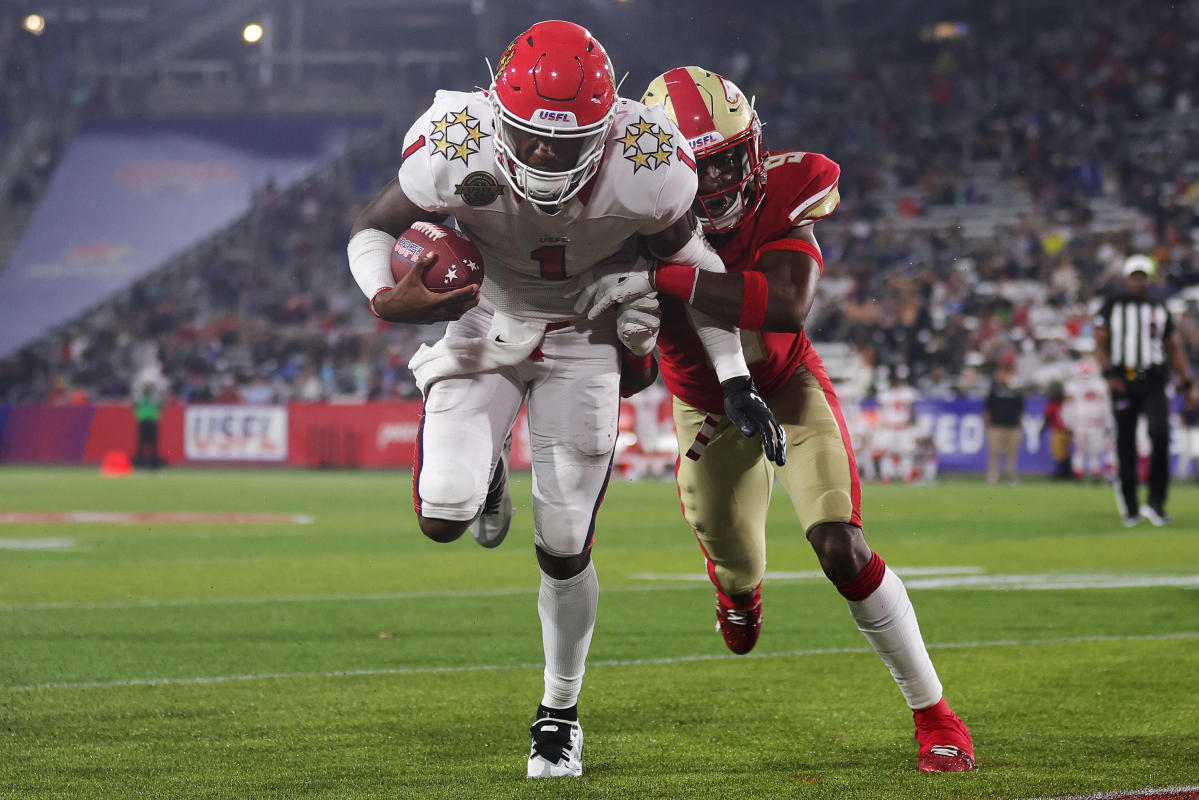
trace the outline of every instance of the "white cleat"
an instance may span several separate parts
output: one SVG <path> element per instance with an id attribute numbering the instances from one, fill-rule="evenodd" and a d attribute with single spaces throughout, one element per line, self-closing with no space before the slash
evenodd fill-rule
<path id="1" fill-rule="evenodd" d="M 510 497 L 508 482 L 508 471 L 510 460 L 512 438 L 510 433 L 500 454 L 481 513 L 470 527 L 472 535 L 481 546 L 492 549 L 502 543 L 508 533 L 515 510 Z"/>
<path id="2" fill-rule="evenodd" d="M 583 732 L 579 723 L 547 717 L 543 717 L 535 722 L 531 728 L 532 744 L 527 766 L 527 778 L 562 777 L 579 777 L 582 773 Z"/>
<path id="3" fill-rule="evenodd" d="M 1161 527 L 1167 525 L 1173 521 L 1173 517 L 1166 513 L 1164 509 L 1159 510 L 1150 505 L 1143 505 L 1140 509 L 1141 516 L 1147 519 L 1154 527 Z"/>

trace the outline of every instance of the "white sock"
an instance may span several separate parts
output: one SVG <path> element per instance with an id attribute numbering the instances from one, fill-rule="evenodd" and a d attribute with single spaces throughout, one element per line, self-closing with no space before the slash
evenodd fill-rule
<path id="1" fill-rule="evenodd" d="M 543 648 L 545 656 L 544 682 L 545 690 L 541 704 L 550 708 L 567 709 L 577 703 L 585 667 L 585 662 L 593 632 L 598 602 L 598 582 L 593 563 L 589 562 L 586 568 L 576 576 L 565 580 L 558 580 L 541 573 L 538 609 L 542 625 Z"/>
<path id="2" fill-rule="evenodd" d="M 859 629 L 890 671 L 910 709 L 923 709 L 935 704 L 942 698 L 942 687 L 923 641 L 915 613 L 903 583 L 888 566 L 879 587 L 862 601 L 848 601 L 849 610 Z"/>

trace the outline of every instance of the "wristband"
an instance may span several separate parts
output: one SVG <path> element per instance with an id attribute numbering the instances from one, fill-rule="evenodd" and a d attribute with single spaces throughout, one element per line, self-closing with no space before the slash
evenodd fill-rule
<path id="1" fill-rule="evenodd" d="M 651 272 L 651 280 L 656 290 L 689 305 L 693 302 L 698 280 L 699 269 L 681 264 L 666 264 L 657 268 Z"/>
<path id="2" fill-rule="evenodd" d="M 818 247 L 803 239 L 786 238 L 767 243 L 760 247 L 755 254 L 755 263 L 763 253 L 775 250 L 787 250 L 801 252 L 813 258 L 817 262 L 821 275 L 824 267 L 822 255 Z"/>
<path id="3" fill-rule="evenodd" d="M 381 287 L 368 299 L 368 308 L 372 314 L 377 318 L 382 319 L 382 318 L 376 311 L 374 307 L 374 302 L 378 295 L 386 291 L 390 291 L 392 287 Z"/>
<path id="4" fill-rule="evenodd" d="M 768 292 L 768 285 L 765 275 L 756 271 L 750 271 L 742 273 L 743 281 L 743 300 L 737 327 L 748 330 L 761 330 L 764 323 L 767 308 Z"/>

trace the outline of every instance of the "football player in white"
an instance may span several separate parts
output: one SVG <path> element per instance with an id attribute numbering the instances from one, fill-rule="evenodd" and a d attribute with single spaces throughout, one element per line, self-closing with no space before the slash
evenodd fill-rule
<path id="1" fill-rule="evenodd" d="M 666 113 L 617 96 L 612 67 L 604 50 L 585 28 L 565 21 L 546 21 L 525 30 L 502 54 L 490 90 L 470 93 L 442 91 L 406 134 L 399 175 L 357 216 L 349 245 L 350 268 L 376 316 L 395 322 L 451 321 L 441 342 L 420 351 L 410 363 L 425 400 L 414 472 L 414 497 L 421 531 L 438 542 L 455 541 L 470 525 L 479 543 L 494 547 L 505 537 L 512 514 L 507 488 L 505 443 L 522 404 L 527 402 L 531 443 L 535 542 L 541 577 L 538 609 L 542 624 L 545 688 L 532 730 L 529 777 L 581 775 L 582 732 L 576 704 L 596 614 L 598 584 L 590 556 L 596 517 L 610 472 L 617 431 L 622 347 L 644 356 L 654 347 L 659 311 L 654 298 L 637 298 L 615 312 L 591 320 L 574 312 L 575 298 L 591 270 L 629 270 L 640 236 L 651 252 L 677 262 L 723 273 L 724 265 L 698 232 L 689 211 L 698 184 L 692 151 Z M 449 215 L 480 249 L 486 270 L 483 284 L 437 295 L 424 288 L 419 275 L 432 262 L 427 252 L 396 286 L 388 262 L 396 237 L 416 221 L 440 221 Z M 768 458 L 783 461 L 782 430 L 753 386 L 735 328 L 696 313 L 695 323 L 722 383 L 727 412 L 746 436 L 758 436 Z"/>
<path id="2" fill-rule="evenodd" d="M 1065 384 L 1065 405 L 1062 413 L 1066 426 L 1073 434 L 1073 473 L 1083 480 L 1089 478 L 1096 482 L 1108 479 L 1114 475 L 1112 418 L 1106 383 L 1093 359 L 1088 358 L 1078 363 L 1075 373 Z"/>

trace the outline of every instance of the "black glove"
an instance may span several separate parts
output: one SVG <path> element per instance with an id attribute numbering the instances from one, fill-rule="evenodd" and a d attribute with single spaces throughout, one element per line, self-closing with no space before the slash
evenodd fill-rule
<path id="1" fill-rule="evenodd" d="M 748 375 L 727 380 L 722 385 L 724 396 L 724 407 L 729 418 L 746 437 L 760 436 L 766 457 L 780 466 L 786 463 L 786 435 L 772 413 L 759 394 L 752 380 Z"/>

